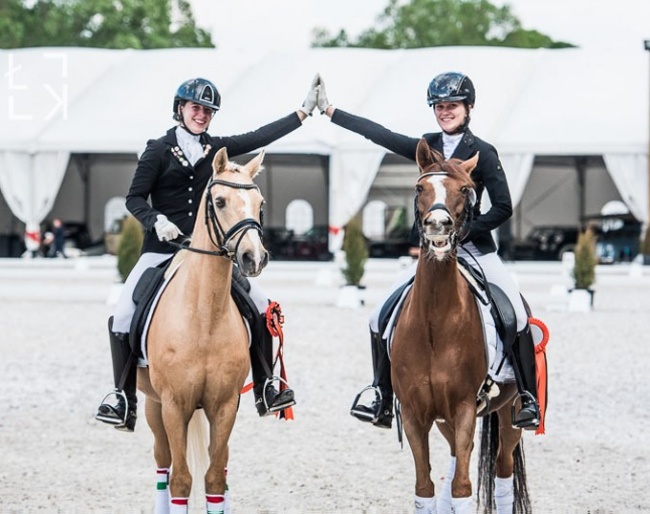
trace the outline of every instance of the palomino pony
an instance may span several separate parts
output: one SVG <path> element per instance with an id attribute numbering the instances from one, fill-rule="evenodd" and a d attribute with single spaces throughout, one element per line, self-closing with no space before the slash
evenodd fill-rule
<path id="1" fill-rule="evenodd" d="M 395 329 L 391 350 L 392 378 L 395 393 L 400 402 L 403 425 L 414 459 L 416 475 L 415 494 L 415 514 L 468 514 L 474 512 L 469 468 L 477 417 L 477 396 L 488 373 L 482 319 L 474 296 L 458 268 L 457 247 L 464 234 L 475 198 L 474 187 L 470 174 L 478 161 L 478 154 L 466 161 L 454 159 L 446 161 L 422 139 L 417 146 L 416 159 L 420 172 L 416 187 L 416 215 L 421 236 L 421 252 L 412 289 L 405 302 Z M 485 512 L 492 513 L 493 491 L 498 514 L 529 513 L 530 509 L 523 467 L 523 450 L 520 444 L 521 430 L 511 426 L 511 405 L 517 395 L 515 383 L 500 384 L 500 396 L 491 400 L 487 426 L 492 430 L 491 447 L 483 449 L 479 465 L 479 482 L 484 484 Z M 430 476 L 429 433 L 434 422 L 449 444 L 452 459 L 443 493 L 437 496 Z M 515 472 L 514 491 L 503 484 L 512 484 L 513 467 Z M 496 473 L 494 489 L 490 474 Z"/>
<path id="2" fill-rule="evenodd" d="M 202 408 L 209 423 L 209 464 L 205 477 L 207 512 L 213 514 L 222 513 L 227 508 L 225 497 L 228 442 L 236 417 L 240 392 L 249 371 L 249 336 L 241 315 L 231 297 L 231 277 L 235 261 L 244 276 L 258 276 L 269 260 L 261 240 L 261 212 L 264 200 L 253 180 L 260 169 L 264 153 L 261 153 L 243 167 L 229 161 L 226 150 L 222 147 L 213 159 L 213 175 L 198 210 L 198 217 L 188 251 L 180 251 L 176 258 L 182 260 L 162 295 L 151 320 L 147 338 L 149 368 L 139 368 L 138 385 L 146 397 L 145 414 L 154 436 L 154 455 L 159 475 L 155 514 L 187 514 L 192 478 L 187 460 L 188 424 L 198 408 Z M 165 489 L 170 468 L 169 491 Z"/>

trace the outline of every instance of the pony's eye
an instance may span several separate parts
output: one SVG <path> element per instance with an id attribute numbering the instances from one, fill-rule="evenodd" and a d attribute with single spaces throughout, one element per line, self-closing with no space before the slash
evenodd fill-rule
<path id="1" fill-rule="evenodd" d="M 415 189 L 417 193 L 421 193 L 423 191 L 423 187 L 420 185 L 416 185 Z"/>
<path id="2" fill-rule="evenodd" d="M 469 191 L 469 187 L 468 186 L 465 186 L 461 187 L 461 192 L 463 195 L 467 195 Z"/>
<path id="3" fill-rule="evenodd" d="M 215 204 L 217 208 L 221 209 L 225 207 L 226 203 L 224 198 L 222 197 L 217 197 L 215 200 Z"/>

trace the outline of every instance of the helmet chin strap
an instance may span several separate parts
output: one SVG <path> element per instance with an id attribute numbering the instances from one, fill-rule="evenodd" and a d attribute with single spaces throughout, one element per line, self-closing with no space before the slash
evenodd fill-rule
<path id="1" fill-rule="evenodd" d="M 199 133 L 196 133 L 192 132 L 181 120 L 180 124 L 181 128 L 182 128 L 189 133 L 195 136 L 199 136 L 207 131 L 207 129 Z"/>

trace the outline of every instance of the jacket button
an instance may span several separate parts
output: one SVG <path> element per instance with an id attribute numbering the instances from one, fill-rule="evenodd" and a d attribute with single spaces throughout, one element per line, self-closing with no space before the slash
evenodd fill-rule
<path id="1" fill-rule="evenodd" d="M 191 216 L 194 214 L 192 212 L 188 212 L 188 216 L 192 217 Z"/>

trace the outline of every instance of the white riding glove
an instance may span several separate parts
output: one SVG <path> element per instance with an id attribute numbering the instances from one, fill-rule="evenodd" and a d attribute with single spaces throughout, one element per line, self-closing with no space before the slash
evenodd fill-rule
<path id="1" fill-rule="evenodd" d="M 167 219 L 166 215 L 159 214 L 157 216 L 157 220 L 154 225 L 154 228 L 158 237 L 159 241 L 170 241 L 176 239 L 180 235 L 182 235 L 182 233 L 178 227 L 173 223 Z"/>
<path id="2" fill-rule="evenodd" d="M 317 104 L 318 93 L 320 80 L 320 75 L 317 73 L 314 78 L 310 87 L 308 94 L 299 110 L 305 114 L 310 116 Z"/>
<path id="3" fill-rule="evenodd" d="M 318 89 L 317 105 L 319 109 L 321 114 L 325 114 L 325 112 L 329 106 L 332 106 L 328 100 L 323 79 L 320 77 L 319 91 Z"/>

